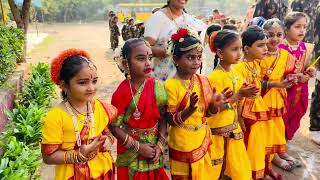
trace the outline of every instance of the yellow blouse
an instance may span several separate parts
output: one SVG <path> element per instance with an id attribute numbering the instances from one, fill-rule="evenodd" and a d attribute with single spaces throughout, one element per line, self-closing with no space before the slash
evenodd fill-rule
<path id="1" fill-rule="evenodd" d="M 260 60 L 255 60 L 251 62 L 241 62 L 235 65 L 234 68 L 234 69 L 239 72 L 244 79 L 244 82 L 251 84 L 255 84 L 260 90 L 261 93 L 261 69 L 259 63 L 262 61 Z M 251 112 L 265 112 L 269 111 L 268 107 L 265 103 L 261 95 L 259 95 L 254 98 L 254 103 L 252 107 L 251 108 Z"/>
<path id="2" fill-rule="evenodd" d="M 261 61 L 260 65 L 261 69 L 261 76 L 264 77 L 268 77 L 268 81 L 271 82 L 280 82 L 284 80 L 285 78 L 285 71 L 287 63 L 289 57 L 289 53 L 285 50 L 283 50 L 283 49 L 279 51 L 280 53 L 278 57 L 272 56 L 267 57 Z M 274 109 L 280 109 L 284 107 L 285 107 L 285 101 L 287 94 L 286 89 L 284 88 L 272 88 L 268 90 L 268 91 L 264 96 L 263 98 L 268 107 Z"/>
<path id="3" fill-rule="evenodd" d="M 234 93 L 238 93 L 239 89 L 241 88 L 243 83 L 243 79 L 240 73 L 232 69 L 232 70 L 228 72 L 224 72 L 224 71 L 220 69 L 216 69 L 210 74 L 208 78 L 211 84 L 212 88 L 215 88 L 217 94 L 221 93 L 224 89 L 229 87 L 231 89 L 230 90 L 234 90 L 234 92 Z M 210 128 L 217 128 L 226 126 L 234 123 L 236 112 L 233 110 L 225 110 L 207 119 L 208 124 Z M 235 85 L 234 89 L 233 88 L 233 80 L 231 79 L 234 79 L 234 83 Z M 237 103 L 234 103 L 233 106 L 236 107 Z"/>
<path id="4" fill-rule="evenodd" d="M 62 109 L 58 107 L 53 107 L 48 113 L 44 119 L 42 144 L 61 144 L 61 149 L 66 151 L 73 150 L 76 143 L 76 137 L 73 123 L 71 115 Z M 89 161 L 88 160 L 88 164 L 92 178 L 96 178 L 106 174 L 110 170 L 112 169 L 112 158 L 109 152 L 98 152 L 95 158 Z M 95 100 L 94 110 L 95 128 L 94 136 L 97 136 L 101 134 L 103 130 L 107 127 L 109 120 L 108 116 L 100 102 L 97 100 Z M 59 165 L 56 165 L 55 174 L 55 180 L 63 180 L 68 179 L 73 176 L 74 172 L 73 168 L 73 164 L 63 164 Z M 83 123 L 86 117 L 78 114 L 77 120 L 80 132 L 83 127 Z M 90 131 L 89 137 L 91 137 L 91 129 Z"/>
<path id="5" fill-rule="evenodd" d="M 179 151 L 188 152 L 199 147 L 202 143 L 205 137 L 206 133 L 206 127 L 196 131 L 192 131 L 181 128 L 175 126 L 171 126 L 169 130 L 168 142 L 169 146 L 174 149 Z M 166 81 L 165 85 L 165 89 L 168 95 L 168 108 L 170 112 L 175 112 L 183 98 L 190 84 L 190 80 L 180 80 L 172 78 Z M 196 92 L 199 98 L 198 108 L 184 123 L 185 125 L 194 126 L 198 126 L 202 124 L 202 117 L 204 117 L 204 102 L 201 90 L 200 82 L 196 79 L 192 92 Z M 189 106 L 190 103 L 188 98 L 188 102 L 185 109 Z M 192 138 L 192 141 L 189 139 Z"/>

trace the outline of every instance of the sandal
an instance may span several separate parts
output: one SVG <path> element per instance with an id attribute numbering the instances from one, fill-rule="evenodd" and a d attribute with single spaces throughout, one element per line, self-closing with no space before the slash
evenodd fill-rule
<path id="1" fill-rule="evenodd" d="M 275 180 L 282 180 L 282 175 L 273 170 L 271 170 L 271 173 L 270 171 L 269 176 L 273 178 Z"/>
<path id="2" fill-rule="evenodd" d="M 272 161 L 273 164 L 282 169 L 286 171 L 290 171 L 294 169 L 295 167 L 293 163 L 290 163 L 290 162 L 283 159 L 278 156 L 275 156 L 275 157 Z"/>
<path id="3" fill-rule="evenodd" d="M 292 156 L 287 155 L 289 154 L 283 154 L 278 156 L 280 157 L 280 158 L 285 160 L 291 163 L 294 169 L 296 167 L 301 167 L 302 165 L 301 161 L 292 157 Z"/>
<path id="4" fill-rule="evenodd" d="M 262 179 L 265 180 L 275 180 L 273 178 L 268 175 L 267 175 Z"/>

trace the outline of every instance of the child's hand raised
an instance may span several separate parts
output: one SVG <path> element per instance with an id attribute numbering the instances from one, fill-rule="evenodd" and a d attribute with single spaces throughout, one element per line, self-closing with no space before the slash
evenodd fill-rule
<path id="1" fill-rule="evenodd" d="M 223 100 L 228 99 L 233 96 L 233 94 L 234 92 L 229 89 L 231 88 L 228 87 L 224 89 L 221 93 L 221 94 L 224 98 L 225 99 Z"/>
<path id="2" fill-rule="evenodd" d="M 224 100 L 225 98 L 225 97 L 223 93 L 219 94 L 216 94 L 216 90 L 217 89 L 213 88 L 211 101 L 210 102 L 211 105 L 215 107 L 218 107 L 226 102 Z"/>
<path id="3" fill-rule="evenodd" d="M 259 88 L 257 88 L 254 84 L 250 84 L 244 83 L 240 89 L 238 94 L 239 94 L 241 98 L 246 98 L 255 97 L 259 92 Z"/>
<path id="4" fill-rule="evenodd" d="M 312 67 L 308 67 L 304 72 L 304 74 L 310 76 L 311 77 L 315 77 L 316 73 L 316 69 Z"/>
<path id="5" fill-rule="evenodd" d="M 190 97 L 190 105 L 189 106 L 190 110 L 196 110 L 197 108 L 197 104 L 199 100 L 199 99 L 198 95 L 194 92 L 193 92 Z"/>

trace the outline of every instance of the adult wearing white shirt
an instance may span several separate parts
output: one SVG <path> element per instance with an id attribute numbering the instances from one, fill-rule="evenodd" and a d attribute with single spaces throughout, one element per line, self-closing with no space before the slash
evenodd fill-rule
<path id="1" fill-rule="evenodd" d="M 153 74 L 155 78 L 165 81 L 167 79 L 174 76 L 176 69 L 172 61 L 172 57 L 167 55 L 167 46 L 172 34 L 174 34 L 178 29 L 183 28 L 189 28 L 193 30 L 198 32 L 205 31 L 207 25 L 203 22 L 190 15 L 185 12 L 185 7 L 187 3 L 187 0 L 168 0 L 167 5 L 152 15 L 145 25 L 145 31 L 144 35 L 145 39 L 149 42 L 152 47 L 152 51 L 154 58 L 154 72 Z"/>

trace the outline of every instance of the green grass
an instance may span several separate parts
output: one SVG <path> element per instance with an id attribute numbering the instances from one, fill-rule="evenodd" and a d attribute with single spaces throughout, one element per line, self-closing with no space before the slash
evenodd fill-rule
<path id="1" fill-rule="evenodd" d="M 43 41 L 32 49 L 28 54 L 31 55 L 34 53 L 41 51 L 44 52 L 42 51 L 48 50 L 48 48 L 52 43 L 56 41 L 56 40 L 53 36 L 49 34 Z"/>

